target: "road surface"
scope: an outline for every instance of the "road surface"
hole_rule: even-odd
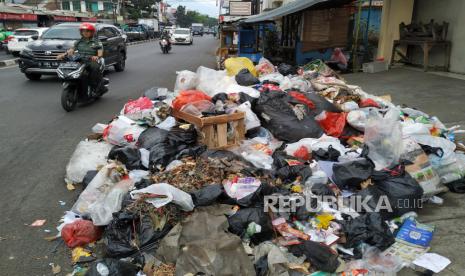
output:
[[[97,102],[69,113],[64,112],[60,104],[61,82],[55,77],[44,77],[39,81],[28,81],[19,71],[18,67],[0,68],[0,142],[0,211],[0,275],[51,275],[50,263],[61,265],[63,272],[59,275],[64,275],[72,270],[70,260],[63,244],[57,246],[57,242],[47,242],[44,237],[55,235],[58,221],[65,211],[70,209],[78,195],[78,191],[71,192],[66,189],[63,179],[67,162],[77,143],[89,133],[92,126],[98,122],[106,123],[119,111],[127,100],[136,98],[147,89],[154,86],[173,88],[176,76],[174,72],[185,69],[194,70],[200,65],[213,67],[215,59],[213,55],[218,40],[208,36],[200,38],[196,37],[192,46],[174,46],[170,54],[164,55],[160,52],[158,42],[151,42],[128,47],[128,58],[125,71],[120,73],[112,71],[106,76],[110,78],[110,92]],[[47,219],[46,224],[42,227],[26,226],[37,219]],[[60,200],[67,203],[62,207]]]

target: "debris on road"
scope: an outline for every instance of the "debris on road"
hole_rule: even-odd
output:
[[[43,226],[46,222],[46,220],[44,219],[37,219],[39,220],[35,220],[31,225],[30,223],[30,226],[35,227],[39,227]]]
[[[422,224],[416,212],[427,202],[442,203],[437,194],[447,191],[445,184],[464,182],[465,156],[454,134],[461,132],[456,127],[448,129],[438,118],[414,109],[393,104],[390,98],[370,95],[357,86],[350,85],[320,61],[299,68],[286,64],[274,65],[263,57],[256,67],[246,58],[226,60],[226,72],[200,67],[196,72],[178,71],[173,93],[161,88],[150,89],[137,99],[128,101],[111,122],[93,126],[94,138],[79,143],[66,168],[67,190],[83,189],[74,205],[58,228],[59,235],[72,250],[72,261],[79,264],[79,270],[91,275],[303,275],[317,272],[344,275],[395,274],[404,267],[423,266],[438,271],[448,265],[447,258],[428,253],[435,226]],[[437,264],[428,266],[427,259]]]

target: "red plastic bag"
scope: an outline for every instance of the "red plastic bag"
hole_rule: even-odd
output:
[[[368,99],[361,100],[359,104],[360,109],[361,108],[366,107],[372,107],[381,108],[381,107],[377,102],[372,99],[368,98]]]
[[[310,109],[314,109],[315,107],[314,103],[304,95],[300,93],[295,91],[292,91],[288,93],[289,95],[303,104],[307,105]]]
[[[184,91],[181,91],[178,96],[174,99],[172,103],[172,107],[177,110],[179,110],[185,105],[188,103],[194,102],[202,100],[206,100],[211,101],[211,97],[207,95],[201,91],[195,90],[188,90]]]
[[[101,228],[93,225],[92,221],[80,219],[68,224],[66,224],[61,231],[61,235],[68,247],[73,248],[79,246],[83,246],[89,243],[95,242],[100,239],[102,232]]]
[[[342,135],[346,122],[347,113],[343,112],[339,113],[324,111],[314,118],[319,123],[321,128],[324,130],[327,135],[335,137],[339,137]]]
[[[152,110],[154,106],[151,100],[147,97],[141,97],[136,100],[133,100],[126,103],[124,107],[124,114],[128,117],[132,119],[142,119],[138,117],[143,117],[144,110],[145,111],[150,111]],[[132,118],[132,116],[134,116],[137,118]]]
[[[310,159],[310,155],[308,149],[304,146],[300,146],[293,154],[293,156],[303,160],[308,160]]]

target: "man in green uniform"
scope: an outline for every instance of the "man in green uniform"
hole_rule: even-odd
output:
[[[102,74],[100,70],[100,64],[97,62],[99,58],[103,57],[103,46],[101,42],[96,38],[94,36],[96,30],[94,25],[90,23],[82,23],[79,28],[81,35],[81,39],[75,42],[74,46],[67,51],[67,53],[58,56],[57,59],[63,59],[67,55],[73,55],[75,51],[78,51],[81,57],[83,58],[87,65],[87,69],[89,73],[89,82],[93,93],[97,93],[102,79]]]

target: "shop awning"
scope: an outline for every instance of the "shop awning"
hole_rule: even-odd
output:
[[[281,17],[298,12],[302,10],[306,9],[318,4],[326,2],[337,5],[339,4],[343,4],[353,1],[351,0],[295,0],[295,1],[275,9],[257,15],[251,16],[244,20],[243,23],[253,23],[269,21],[275,20]]]

